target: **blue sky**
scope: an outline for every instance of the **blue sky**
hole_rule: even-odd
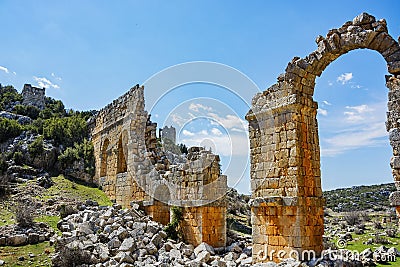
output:
[[[316,49],[315,38],[344,23],[364,11],[387,20],[389,32],[396,40],[400,33],[400,3],[396,1],[336,1],[327,3],[318,1],[98,1],[15,1],[1,0],[0,5],[1,29],[0,56],[0,84],[12,84],[20,91],[24,83],[45,86],[49,96],[62,100],[68,108],[84,110],[101,108],[136,84],[146,84],[146,108],[153,114],[152,119],[162,125],[172,124],[179,129],[178,140],[191,144],[201,144],[221,154],[223,169],[229,176],[229,182],[242,192],[249,191],[249,178],[247,166],[248,148],[244,118],[251,99],[257,90],[264,90],[273,84],[294,56],[304,57]],[[391,153],[384,126],[387,96],[384,78],[387,71],[383,58],[375,51],[352,51],[330,65],[317,81],[315,97],[320,107],[318,115],[322,160],[322,181],[324,189],[392,181],[389,164]],[[216,62],[215,68],[223,71],[208,72],[204,69],[192,77],[197,83],[186,83],[180,79],[190,67],[182,63],[194,61]],[[170,68],[181,63],[184,68]],[[213,73],[222,74],[212,78]],[[173,81],[167,85],[171,76]]]

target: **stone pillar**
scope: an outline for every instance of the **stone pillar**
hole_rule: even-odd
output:
[[[397,74],[397,78],[393,76],[386,76],[386,85],[389,89],[388,98],[388,108],[387,117],[386,128],[389,133],[389,137],[390,143],[393,149],[393,155],[391,159],[390,163],[395,184],[397,191],[393,192],[389,197],[391,205],[395,207],[398,218],[400,218],[400,104],[400,76]]]
[[[317,256],[323,249],[322,237],[323,233],[323,199],[320,179],[319,148],[318,133],[316,117],[317,104],[312,99],[299,94],[293,86],[285,82],[280,82],[253,99],[253,107],[246,117],[249,122],[249,129],[251,156],[251,179],[252,199],[251,203],[253,236],[253,262],[277,261],[281,258],[293,257],[304,258],[313,257],[308,253],[313,253]]]

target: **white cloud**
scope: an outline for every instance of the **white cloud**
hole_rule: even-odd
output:
[[[189,131],[185,129],[185,130],[182,131],[182,134],[186,136],[194,136],[195,134],[194,133]]]
[[[324,102],[322,103],[328,106],[329,106],[333,105],[329,102],[325,100],[321,102]]]
[[[343,85],[350,81],[353,77],[353,74],[351,73],[343,73],[345,74],[341,74],[337,79],[337,81],[342,83]]]
[[[201,110],[208,111],[212,111],[213,109],[211,107],[203,105],[199,103],[195,104],[197,103],[192,103],[189,105],[189,109],[193,111],[198,112]]]
[[[3,71],[8,74],[9,72],[8,68],[4,67],[5,66],[0,66],[0,71]]]
[[[57,80],[61,81],[62,79],[62,78],[57,76],[53,73],[51,73],[51,76]]]
[[[364,86],[358,85],[352,85],[351,88],[356,89],[360,89]]]
[[[329,86],[333,86],[333,82],[329,81],[328,84]]]
[[[219,129],[215,128],[212,128],[211,132],[215,135],[217,136],[221,136],[222,134],[222,133]]]
[[[179,126],[183,126],[184,124],[187,120],[182,117],[179,115],[175,113],[172,113],[170,116],[172,122],[178,125]]]
[[[327,145],[321,148],[321,152],[322,156],[333,156],[341,154],[348,150],[357,149],[363,147],[370,147],[382,145],[388,142],[383,138],[387,136],[384,123],[380,122],[381,123],[374,123],[364,127],[360,128],[358,127],[349,129],[330,138],[327,138],[323,140]]]
[[[46,78],[44,77],[39,77],[33,76],[34,80],[38,83],[39,87],[46,88],[53,88],[58,89],[60,88],[59,85],[53,83]]]
[[[347,151],[367,147],[372,147],[376,146],[387,145],[387,134],[385,125],[387,105],[385,101],[372,104],[364,104],[356,106],[346,106],[343,113],[344,117],[340,117],[328,123],[334,126],[333,130],[334,132],[324,134],[324,138],[320,136],[321,144],[321,156],[335,156],[346,152]]]
[[[210,134],[206,131],[208,130],[202,130],[199,132],[199,136],[200,135],[208,136]]]
[[[320,108],[317,110],[319,112],[317,113],[323,116],[327,116],[328,115],[328,111],[324,109]]]
[[[208,117],[209,116],[216,121],[213,122],[211,119],[211,123],[214,125],[220,125],[225,128],[227,129],[231,129],[235,128],[238,130],[247,131],[247,122],[241,119],[237,116],[229,114],[224,117],[222,117],[215,113],[208,113]]]
[[[355,106],[346,106],[347,111],[344,112],[345,118],[346,121],[352,123],[358,123],[363,121],[371,117],[366,115],[369,113],[371,113],[375,111],[375,109],[368,106],[369,105],[364,104],[363,105]]]

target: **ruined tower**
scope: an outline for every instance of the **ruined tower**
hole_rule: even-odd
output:
[[[45,107],[45,88],[40,88],[34,87],[30,84],[24,84],[24,86],[22,92],[23,100],[22,104],[25,105],[30,106],[34,106],[40,109],[44,109]]]

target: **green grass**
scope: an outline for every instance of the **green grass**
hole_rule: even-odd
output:
[[[90,199],[90,200],[97,201],[99,205],[104,206],[111,206],[112,203],[103,191],[98,188],[90,187],[68,180],[64,176],[60,175],[60,176],[51,178],[55,184],[44,192],[41,198],[46,199],[54,198],[61,195],[66,197],[83,201]]]
[[[13,215],[14,215],[13,213],[6,209],[2,207],[0,208],[2,208],[0,212],[0,226],[9,225],[14,223]]]
[[[52,253],[54,252],[54,247],[50,247],[49,242],[44,242],[39,244],[33,245],[29,245],[18,247],[10,247],[8,246],[4,247],[0,247],[0,259],[6,262],[5,266],[51,266],[51,260],[48,254],[45,253],[45,251]],[[23,261],[19,261],[18,259],[21,255],[26,259]],[[29,256],[30,253],[34,253],[35,257],[31,258]]]
[[[353,240],[348,242],[345,248],[346,249],[353,251],[357,251],[359,253],[368,248],[371,248],[374,252],[374,250],[379,247],[383,245],[379,244],[374,244],[368,245],[364,244],[369,238],[373,238],[373,235],[371,235],[372,230],[367,230],[365,234],[361,234],[359,235],[352,233]],[[386,236],[384,238],[390,241],[391,244],[385,245],[385,246],[389,248],[392,247],[396,247],[399,251],[400,249],[400,237],[391,238]],[[377,266],[387,266],[400,267],[400,258],[398,257],[397,256],[396,262],[390,262],[386,264],[381,264],[377,263]],[[336,244],[337,240],[338,239],[336,239],[332,241]]]
[[[47,200],[51,198],[55,198],[61,196],[81,201],[89,200],[97,201],[99,205],[110,206],[112,203],[105,194],[104,192],[99,189],[76,183],[67,179],[62,176],[52,177],[54,185],[48,189],[44,190],[39,196],[35,197],[40,200]],[[51,260],[49,257],[54,251],[54,247],[50,247],[49,242],[46,242],[35,245],[29,245],[18,247],[0,247],[0,259],[6,262],[5,266],[51,266]],[[4,203],[0,207],[0,226],[16,223],[13,219],[14,214],[10,211]],[[54,229],[59,236],[61,233],[57,228],[57,224],[60,219],[60,216],[47,216],[43,215],[35,218],[35,222],[44,222]],[[26,259],[23,262],[18,260],[21,255]],[[19,185],[21,186],[27,186],[27,184],[36,181],[30,181],[27,183]],[[32,258],[29,257],[29,253],[32,253],[36,256]],[[50,255],[46,254],[45,251],[49,252]]]
[[[35,218],[35,222],[42,222],[46,223],[52,228],[53,228],[58,235],[61,236],[61,231],[57,228],[57,224],[60,220],[60,217],[58,216],[44,216],[46,215]]]

